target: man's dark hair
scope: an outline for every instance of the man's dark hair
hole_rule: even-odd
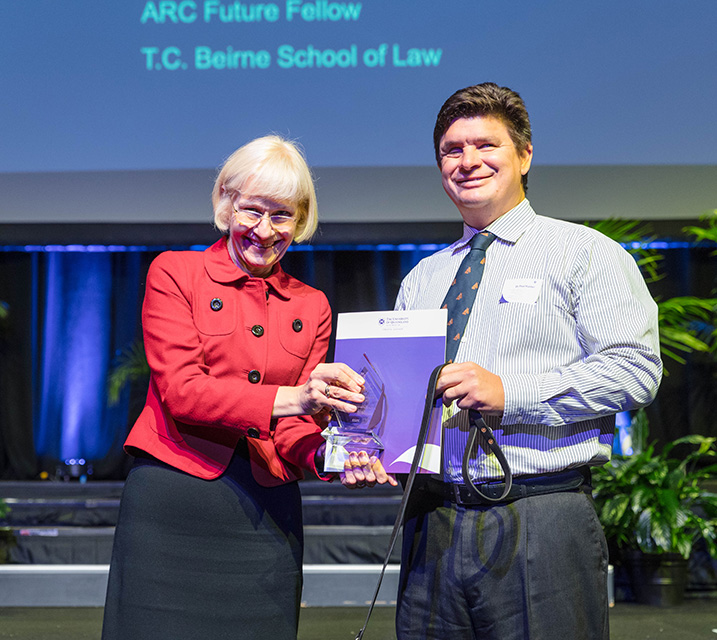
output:
[[[462,118],[471,118],[481,116],[492,116],[504,122],[516,149],[522,152],[531,142],[531,128],[527,110],[522,99],[518,93],[506,87],[500,87],[494,83],[488,82],[467,87],[456,91],[442,106],[437,117],[433,135],[436,160],[440,168],[441,163],[440,152],[440,141],[446,131],[455,120]],[[523,188],[527,193],[527,174],[522,177]]]

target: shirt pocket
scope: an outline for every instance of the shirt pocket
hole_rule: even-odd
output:
[[[292,314],[281,314],[276,320],[279,328],[278,333],[281,345],[285,351],[294,356],[303,360],[307,359],[311,351],[312,346],[316,337],[317,328],[314,319],[309,317],[304,313],[300,313]]]
[[[237,323],[237,311],[234,296],[229,296],[227,291],[218,288],[214,290],[209,289],[200,293],[193,305],[193,318],[196,329],[201,334],[209,336],[216,336],[229,335],[235,331]]]
[[[498,304],[497,315],[498,354],[501,361],[510,362],[514,371],[533,371],[536,364],[544,359],[549,351],[567,340],[574,340],[575,333],[574,320],[571,316],[563,295],[553,287],[544,286],[536,302],[512,302],[502,301]]]

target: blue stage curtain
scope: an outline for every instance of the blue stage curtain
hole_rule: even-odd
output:
[[[107,401],[107,375],[115,353],[131,342],[137,327],[140,256],[136,253],[117,253],[105,251],[47,252],[45,263],[44,315],[41,332],[38,411],[34,423],[35,450],[41,459],[63,461],[83,459],[88,462],[104,458],[123,443],[120,435],[127,432],[127,392],[115,406],[109,407]]]

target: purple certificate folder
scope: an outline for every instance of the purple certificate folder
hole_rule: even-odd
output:
[[[363,450],[380,457],[386,470],[393,473],[408,473],[413,459],[424,407],[426,388],[432,370],[445,361],[446,309],[431,310],[343,313],[338,315],[335,361],[346,363],[366,379],[364,390],[365,400],[356,413],[336,412],[327,431],[327,450],[325,471],[341,471],[346,457],[350,452]],[[433,411],[427,442],[419,469],[423,473],[440,473],[441,410]]]

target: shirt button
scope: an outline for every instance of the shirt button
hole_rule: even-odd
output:
[[[255,325],[251,328],[251,332],[257,337],[261,337],[264,333],[264,328],[260,325]]]
[[[292,324],[293,331],[297,332],[297,333],[301,331],[303,327],[303,322],[299,319],[295,319]]]
[[[254,384],[258,383],[261,379],[261,375],[259,371],[257,370],[251,370],[248,375],[248,381]]]
[[[210,306],[213,311],[218,311],[222,309],[223,307],[223,303],[221,299],[219,298],[213,298],[210,303]]]
[[[252,438],[257,439],[260,437],[260,433],[258,429],[253,427],[252,427],[247,430],[247,436]]]

